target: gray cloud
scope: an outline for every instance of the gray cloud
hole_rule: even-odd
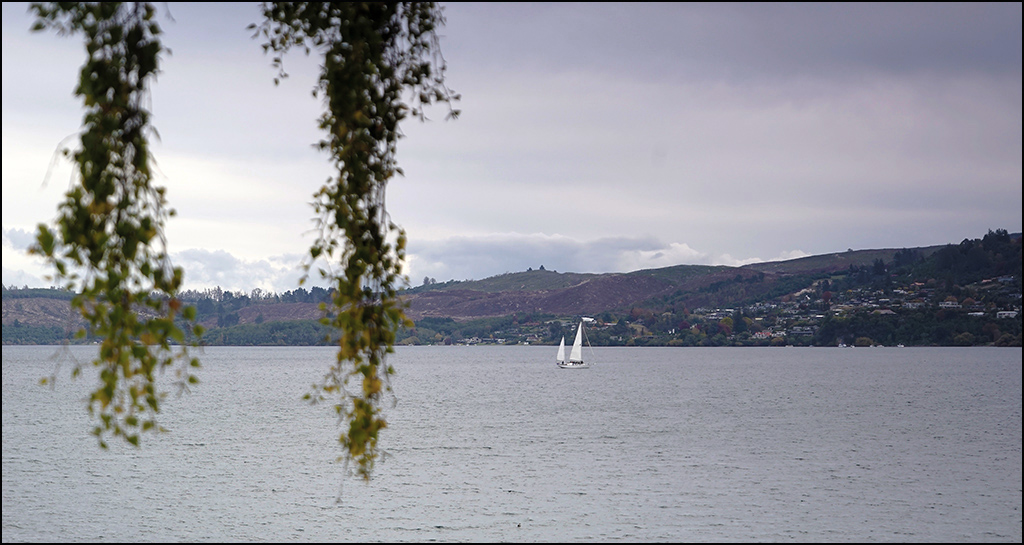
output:
[[[449,58],[453,67],[466,63],[498,69],[563,71],[583,69],[664,78],[723,78],[732,80],[814,76],[841,77],[873,72],[908,73],[1021,72],[1021,7],[1019,3],[895,4],[717,4],[698,3],[514,4],[472,4],[447,5]],[[506,47],[459,48],[462,43],[489,43],[504,43]]]

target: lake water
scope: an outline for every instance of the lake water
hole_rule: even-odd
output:
[[[334,358],[331,348],[207,348],[202,354],[201,384],[185,397],[168,399],[159,420],[170,432],[144,435],[141,450],[115,442],[107,452],[97,447],[83,397],[96,378],[90,372],[72,382],[65,364],[54,389],[38,386],[38,378],[52,373],[54,347],[3,346],[3,541],[179,542],[184,541],[431,541],[946,542],[1022,542],[1021,348],[596,348],[588,370],[560,370],[554,364],[555,347],[401,347],[389,360],[398,371],[392,382],[397,403],[387,409],[389,427],[381,437],[387,455],[369,484],[347,476],[338,462],[337,428],[328,406],[310,406],[300,398]],[[90,347],[75,347],[78,357],[89,358]]]

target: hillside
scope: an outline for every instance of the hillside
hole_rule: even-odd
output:
[[[521,341],[550,342],[560,331],[542,324],[557,321],[569,323],[584,315],[630,327],[594,332],[599,341],[609,344],[630,342],[700,344],[746,343],[755,338],[771,343],[783,334],[789,344],[809,341],[791,336],[794,330],[823,344],[869,336],[894,342],[949,344],[991,341],[1019,342],[1020,317],[1011,322],[999,319],[1020,310],[1021,234],[1010,235],[1001,230],[959,244],[918,248],[858,250],[736,267],[684,265],[622,273],[593,274],[532,270],[504,274],[476,281],[429,282],[400,292],[415,327],[399,335],[404,342],[454,342],[468,337],[496,338],[500,335]],[[227,292],[220,289],[182,293],[181,300],[196,307],[200,323],[208,330],[205,341],[212,344],[318,344],[327,333],[316,321],[321,317],[320,303],[330,299],[326,289],[298,290],[281,294]],[[4,343],[35,343],[64,338],[81,325],[69,308],[69,293],[58,290],[3,290]],[[908,324],[862,320],[864,314],[901,315]],[[829,322],[826,317],[840,317],[847,322]],[[951,308],[962,309],[947,316]]]
[[[625,308],[670,290],[676,285],[670,281],[653,276],[624,274],[567,275],[542,271],[503,274],[499,280],[491,279],[478,282],[461,282],[438,289],[410,290],[402,296],[408,304],[407,315],[414,320],[426,317],[447,317],[459,321],[480,318],[533,313],[564,315],[593,314],[614,309]],[[497,288],[500,283],[513,287],[506,289]]]
[[[606,312],[628,311],[635,306],[670,305],[690,308],[728,306],[740,301],[755,301],[790,285],[787,280],[797,277],[801,280],[871,265],[877,260],[892,261],[897,249],[872,249],[754,264],[740,267],[693,265],[682,265],[624,273],[594,274],[560,273],[542,270],[508,273],[477,281],[451,282],[421,286],[405,291],[405,297],[409,304],[408,315],[414,320],[426,317],[448,317],[458,321],[523,313],[535,313],[561,315],[590,315]],[[930,255],[942,246],[917,248],[925,256]]]

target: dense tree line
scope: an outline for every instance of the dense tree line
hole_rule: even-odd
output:
[[[330,337],[334,333],[331,329],[315,320],[296,320],[267,323],[239,325],[211,330],[204,338],[204,344],[210,346],[327,346],[336,344],[336,340]]]
[[[16,320],[11,323],[3,325],[2,342],[6,345],[55,345],[74,341],[74,332],[66,330],[57,326],[39,326],[24,324]]]
[[[74,298],[75,293],[68,290],[55,288],[27,288],[29,287],[18,288],[14,286],[8,287],[4,286],[1,294],[5,298],[15,299],[20,298],[44,298],[64,300],[70,300]]]
[[[902,344],[908,346],[972,346],[976,345],[1021,346],[1021,321],[1019,317],[1013,319],[979,318],[963,312],[954,312],[940,309],[899,312],[894,314],[879,314],[871,312],[856,313],[844,318],[827,317],[820,325],[815,334],[807,343],[819,346],[834,346],[840,342],[851,346],[857,344],[857,339],[867,339],[870,343],[891,346]]]

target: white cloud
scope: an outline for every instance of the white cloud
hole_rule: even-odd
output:
[[[35,233],[20,228],[4,228],[2,238],[2,282],[3,286],[30,287],[48,287],[54,284],[45,277],[50,273],[44,266],[44,262],[40,257],[28,255],[27,249],[35,242]]]
[[[3,230],[3,245],[18,250],[27,250],[35,241],[35,233],[21,229],[13,228]]]
[[[620,252],[619,270],[624,272],[645,269],[652,269],[673,266],[683,263],[696,264],[708,264],[709,258],[707,254],[695,250],[685,243],[670,243],[666,246],[652,249],[627,250]]]
[[[193,249],[172,254],[172,258],[176,266],[181,266],[185,271],[185,288],[200,291],[216,287],[231,291],[241,291],[247,293],[256,288],[269,292],[280,293],[293,290],[299,286],[298,281],[302,274],[301,265],[301,257],[296,255],[281,255],[258,260],[248,260],[240,259],[222,250],[213,251]],[[308,285],[318,285],[315,281]]]

